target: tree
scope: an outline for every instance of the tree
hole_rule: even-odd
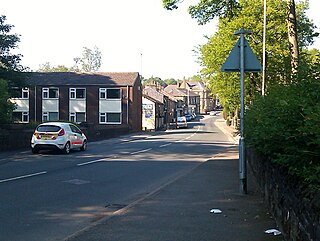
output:
[[[216,17],[222,17],[231,18],[236,15],[236,13],[239,7],[238,1],[234,0],[227,0],[223,1],[219,0],[202,0],[196,5],[190,6],[188,10],[189,14],[199,22],[197,23],[201,25],[205,24],[211,20]],[[162,0],[164,8],[168,10],[171,10],[179,8],[177,4],[181,2],[181,0]]]
[[[11,29],[15,26],[5,23],[6,19],[6,16],[2,15],[0,17],[0,78],[7,81],[8,85],[8,90],[10,94],[14,87],[20,87],[24,85],[24,81],[23,77],[18,73],[27,69],[20,65],[22,54],[12,54],[11,51],[16,48],[17,48],[20,41],[20,36],[17,34],[10,34]]]
[[[11,119],[12,110],[13,111],[15,107],[14,104],[9,101],[10,96],[8,90],[8,85],[6,80],[0,79],[0,124],[9,123]]]
[[[143,84],[144,86],[148,85],[152,84],[151,85],[159,83],[157,84],[160,84],[162,86],[166,86],[166,83],[159,77],[155,77],[153,76],[148,79],[143,79]]]
[[[291,56],[291,65],[292,73],[294,74],[296,73],[298,69],[299,55],[299,51],[297,35],[297,27],[296,18],[295,5],[295,1],[293,0],[287,0],[287,10],[288,8],[287,15],[288,35],[289,48]]]
[[[216,17],[222,18],[226,18],[231,20],[238,17],[238,14],[241,8],[243,1],[231,0],[227,0],[223,1],[219,0],[201,0],[198,4],[194,6],[190,6],[188,10],[192,17],[197,19],[199,24],[205,24],[211,20]],[[295,9],[295,0],[286,0],[287,6],[286,4],[287,14],[283,21],[287,21],[288,34],[289,38],[288,40],[290,49],[291,59],[292,73],[295,73],[297,70],[299,54],[298,48],[297,31]],[[172,10],[178,8],[177,5],[182,0],[162,0],[163,5],[165,9]]]
[[[84,47],[84,49],[82,55],[82,57],[78,57],[74,58],[75,64],[74,69],[78,71],[90,72],[94,72],[98,71],[101,66],[101,64],[102,54],[98,48],[95,45],[94,50],[88,49],[90,48]]]
[[[17,94],[15,92],[20,91],[20,88],[25,86],[25,76],[21,75],[22,71],[27,70],[20,63],[22,55],[20,54],[12,54],[10,50],[17,48],[20,38],[18,34],[10,34],[11,29],[15,26],[5,23],[7,17],[1,14],[0,19],[0,124],[8,123],[11,117],[12,112],[15,107],[9,100],[9,98]]]
[[[49,62],[45,62],[47,63],[40,65],[40,68],[36,71],[41,72],[74,72],[75,70],[73,68],[69,68],[63,65],[59,65],[55,67],[54,66],[53,68]]]
[[[214,94],[218,92],[219,98],[223,105],[228,107],[232,113],[239,107],[239,74],[223,73],[219,70],[236,42],[238,37],[233,35],[234,31],[242,27],[251,30],[254,34],[246,36],[251,47],[257,56],[262,60],[262,32],[261,23],[263,18],[262,13],[263,5],[262,1],[248,0],[239,2],[240,6],[238,16],[232,19],[220,18],[218,25],[218,31],[209,39],[207,43],[198,48],[200,62],[203,67],[202,72],[210,81],[210,86]],[[269,1],[267,19],[268,17],[266,47],[267,51],[266,86],[270,86],[276,83],[291,83],[290,53],[288,48],[287,41],[281,41],[287,38],[287,26],[285,20],[286,14],[286,2],[282,0]],[[300,3],[297,7],[297,15],[299,20],[297,29],[299,34],[304,37],[299,39],[299,45],[304,48],[310,45],[315,34],[314,31],[315,27],[305,15],[306,5]],[[245,83],[246,103],[252,101],[257,93],[261,93],[261,79],[259,75],[255,74],[247,74],[247,78],[245,78]],[[306,59],[306,61],[302,61],[306,70],[310,67],[305,66],[311,62]]]

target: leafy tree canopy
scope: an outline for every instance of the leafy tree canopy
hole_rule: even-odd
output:
[[[74,68],[75,69],[78,71],[91,72],[95,72],[99,70],[101,66],[102,62],[101,60],[102,58],[102,54],[100,50],[99,50],[97,46],[95,46],[93,50],[86,47],[82,48],[84,49],[82,55],[82,57],[78,57],[74,58],[75,65]]]
[[[23,77],[18,73],[26,70],[20,63],[22,55],[20,54],[13,54],[12,51],[17,48],[20,41],[20,36],[17,34],[10,34],[11,30],[14,26],[6,23],[6,16],[2,15],[0,17],[0,78],[7,81],[7,84],[9,93],[13,92],[13,87],[20,87],[25,85]]]
[[[99,70],[101,66],[102,62],[101,61],[102,55],[99,49],[95,46],[94,50],[88,49],[90,48],[85,47],[82,53],[82,57],[77,57],[73,59],[75,63],[73,67],[67,67],[63,65],[53,66],[51,66],[50,62],[46,62],[45,64],[40,65],[40,68],[36,71],[43,72],[77,72],[81,71],[86,72],[95,72]]]
[[[197,19],[198,23],[198,24],[202,25],[205,24],[211,20],[216,17],[222,17],[231,18],[236,15],[239,8],[239,6],[238,1],[234,0],[227,0],[223,1],[219,0],[200,0],[198,4],[197,5],[193,5],[189,7],[188,11],[192,17],[193,18]],[[162,0],[163,6],[165,8],[169,10],[178,9],[178,3],[182,2],[181,1],[181,0]]]
[[[13,49],[17,48],[18,44],[20,41],[20,36],[17,34],[10,34],[11,30],[14,26],[6,23],[6,16],[2,15],[0,17],[0,122],[1,124],[10,122],[12,112],[15,108],[14,104],[9,101],[9,98],[15,95],[17,91],[21,88],[25,86],[25,76],[21,75],[22,71],[27,70],[20,63],[22,55],[20,54],[11,54]]]
[[[141,80],[144,86],[152,84],[159,84],[164,87],[168,86],[169,85],[173,85],[177,84],[178,80],[177,80],[173,78],[168,79],[164,80],[163,80],[159,77],[152,77],[154,76],[151,77],[147,79],[146,79],[142,77]]]
[[[40,65],[40,68],[36,71],[41,72],[74,72],[75,70],[73,68],[69,68],[63,65],[59,65],[55,67],[52,67],[50,63],[48,62],[44,63],[46,64]]]
[[[252,0],[242,0],[238,2],[240,6],[238,16],[231,19],[219,18],[218,31],[209,39],[207,43],[199,47],[199,58],[203,68],[201,73],[210,79],[210,85],[213,93],[218,93],[220,100],[224,106],[229,106],[232,112],[239,106],[239,73],[221,73],[221,67],[239,37],[232,34],[241,28],[251,30],[252,34],[246,37],[258,59],[262,60],[263,28],[262,30],[263,14],[263,2]],[[285,21],[286,17],[286,1],[282,0],[273,0],[268,2],[266,51],[267,52],[266,81],[267,87],[275,83],[289,83],[291,79],[290,54],[287,42],[287,26]],[[298,21],[297,25],[299,35],[304,37],[299,39],[299,46],[304,49],[312,43],[312,39],[316,35],[314,31],[315,27],[305,14],[307,7],[305,4],[297,4],[297,11]],[[248,104],[261,89],[261,74],[246,74],[245,83],[245,91]],[[301,61],[303,64],[302,68],[306,68],[309,62]]]

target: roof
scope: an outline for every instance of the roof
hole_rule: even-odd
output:
[[[163,90],[161,90],[161,93],[168,97],[171,101],[176,102],[178,101],[173,95]]]
[[[190,90],[188,92],[188,89],[181,88],[177,88],[177,86],[175,85],[169,85],[163,90],[166,92],[176,97],[190,96],[199,96],[199,95],[195,93]]]
[[[160,100],[155,99],[148,95],[144,94],[142,96],[147,99],[155,103],[162,104],[164,103],[159,101]]]
[[[144,95],[146,95],[151,97],[159,102],[164,103],[164,97],[163,99],[164,94],[158,91],[157,90],[150,87],[145,87],[143,91]]]
[[[133,86],[137,80],[141,81],[140,80],[138,72],[30,72],[32,73],[27,73],[28,75],[27,83],[34,85],[53,85],[57,86],[64,85],[102,85],[129,86]]]

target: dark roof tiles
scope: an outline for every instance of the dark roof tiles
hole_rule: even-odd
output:
[[[27,82],[32,85],[52,85],[50,86],[57,85],[55,86],[64,85],[108,85],[125,86],[127,85],[132,87],[139,78],[139,72],[33,72],[28,74],[28,78]]]

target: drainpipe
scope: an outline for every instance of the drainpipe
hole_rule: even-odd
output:
[[[34,108],[35,114],[35,123],[37,120],[36,116],[37,112],[37,97],[36,99],[37,95],[37,91],[36,84],[34,88],[35,90],[35,95],[34,93],[35,98],[34,96],[35,100]]]
[[[129,125],[129,87],[127,84],[127,125]]]

